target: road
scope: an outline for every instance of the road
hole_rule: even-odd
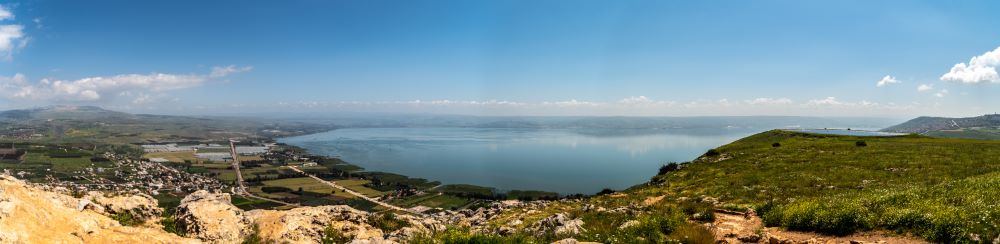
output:
[[[251,198],[267,201],[281,204],[288,205],[298,206],[300,204],[294,204],[272,199],[270,199],[258,196],[252,194],[247,191],[245,185],[240,168],[240,163],[238,157],[238,153],[236,149],[235,142],[234,140],[230,140],[231,149],[232,165],[236,175],[237,179],[237,188],[235,193],[238,195]]]
[[[332,187],[336,188],[355,196],[368,201],[384,207],[390,209],[400,211],[417,215],[423,215],[421,213],[379,201],[376,199],[368,197],[362,194],[339,185],[333,182],[327,181],[310,174],[308,174],[301,170],[293,166],[284,166],[291,169]]]

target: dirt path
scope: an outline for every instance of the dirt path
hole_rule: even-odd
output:
[[[716,213],[716,221],[708,225],[720,243],[815,243],[890,243],[921,244],[929,242],[909,237],[894,235],[890,233],[878,232],[869,232],[857,233],[846,236],[832,236],[809,232],[788,231],[773,227],[765,228],[759,216],[720,210]]]

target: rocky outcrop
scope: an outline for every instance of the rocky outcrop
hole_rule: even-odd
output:
[[[324,230],[330,226],[343,236],[357,240],[383,239],[383,231],[366,224],[368,213],[345,206],[333,206],[303,207],[283,211],[271,210],[253,210],[246,213],[247,218],[251,219],[258,229],[258,234],[262,239],[275,240],[280,240],[291,243],[312,243],[323,238]]]
[[[580,242],[573,238],[566,238],[552,243],[555,244],[598,244],[600,243],[594,242]]]
[[[585,230],[583,227],[584,222],[582,220],[571,218],[567,213],[560,213],[547,217],[532,225],[531,229],[537,233],[552,233],[558,236],[565,235],[572,235],[579,234]]]
[[[91,207],[86,204],[77,205],[81,208],[86,208],[90,207],[96,211],[105,211],[108,215],[125,214],[129,214],[139,219],[146,220],[151,220],[158,219],[163,212],[163,209],[158,207],[157,200],[147,194],[140,194],[113,196],[109,197],[99,192],[92,191],[82,198],[89,201],[87,203],[95,204]]]
[[[90,201],[85,199],[78,199],[67,195],[49,191],[26,183],[9,176],[0,176],[0,243],[198,243],[198,240],[180,237],[157,228],[121,226],[118,222],[100,213],[85,209],[81,210],[77,208],[81,201]]]
[[[251,233],[251,220],[244,215],[244,211],[231,204],[230,194],[220,193],[211,193],[207,191],[201,190],[190,194],[182,200],[175,213],[175,220],[178,228],[184,230],[188,236],[212,243],[238,243]]]
[[[300,207],[288,210],[258,210],[244,211],[232,205],[228,194],[200,191],[191,194],[183,200],[179,206],[175,217],[178,227],[184,229],[189,236],[211,243],[237,243],[252,234],[263,240],[281,241],[283,243],[317,243],[327,234],[335,234],[350,240],[354,243],[391,243],[404,242],[418,235],[445,229],[445,225],[436,219],[402,215],[394,217],[409,224],[404,227],[388,233],[372,226],[368,223],[373,214],[342,205],[330,206]]]

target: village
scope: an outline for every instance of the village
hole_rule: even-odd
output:
[[[245,140],[234,140],[230,146],[221,141],[174,142],[133,145],[124,151],[98,150],[98,146],[78,146],[38,144],[9,144],[0,150],[2,172],[42,185],[66,190],[75,194],[84,194],[90,191],[147,194],[159,200],[164,207],[171,207],[187,194],[199,190],[233,194],[233,204],[243,209],[285,209],[298,206],[347,205],[366,210],[394,209],[420,214],[467,207],[495,197],[491,189],[468,186],[443,186],[435,182],[382,172],[369,172],[336,158],[308,154],[302,149],[265,140]]]

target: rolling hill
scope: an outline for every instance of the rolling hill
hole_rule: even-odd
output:
[[[119,143],[170,142],[176,141],[225,139],[236,137],[279,137],[313,133],[333,129],[331,125],[258,118],[212,117],[200,117],[136,114],[113,111],[91,106],[50,106],[38,108],[4,111],[0,113],[0,140],[9,139],[30,139],[36,141],[68,143],[84,142]]]
[[[985,139],[1000,139],[1000,114],[989,114],[981,116],[962,118],[930,117],[919,117],[903,123],[883,129],[884,132],[908,133],[914,133],[937,137],[956,138]]]

